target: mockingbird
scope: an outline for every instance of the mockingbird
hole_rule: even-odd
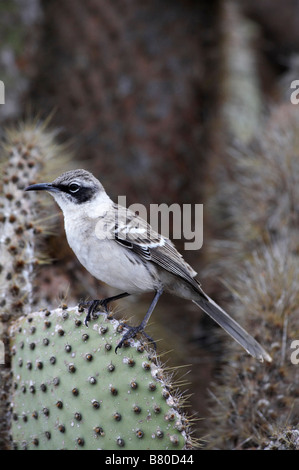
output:
[[[66,172],[50,183],[35,184],[27,187],[25,191],[36,190],[45,190],[49,192],[63,211],[66,235],[70,246],[83,266],[96,278],[124,292],[106,299],[87,302],[88,312],[85,320],[86,326],[100,306],[107,306],[109,302],[129,295],[152,291],[156,294],[141,324],[136,327],[128,327],[116,349],[121,347],[126,340],[133,337],[139,332],[143,332],[163,290],[185,299],[191,300],[211,317],[250,354],[261,361],[271,361],[271,358],[261,345],[203,291],[195,277],[197,273],[185,261],[169,239],[157,233],[141,218],[133,212],[113,202],[106,193],[101,183],[90,173],[81,169]]]

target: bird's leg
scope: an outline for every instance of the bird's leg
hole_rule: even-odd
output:
[[[156,306],[159,299],[163,292],[163,291],[162,287],[161,289],[157,290],[154,298],[144,318],[139,326],[135,327],[130,327],[126,326],[127,330],[120,341],[115,349],[116,354],[117,353],[117,349],[121,348],[123,346],[124,342],[131,338],[133,338],[140,332],[142,332],[145,337],[153,344],[155,349],[156,349],[156,345],[152,338],[149,337],[144,331],[145,328]]]
[[[108,304],[113,301],[117,300],[130,295],[130,294],[125,292],[121,294],[107,298],[103,299],[89,301],[85,302],[81,302],[79,303],[79,307],[83,308],[87,308],[88,306],[88,311],[86,317],[84,321],[85,325],[88,326],[88,323],[91,319],[96,317],[95,313],[100,309],[97,307],[103,306],[105,310],[106,313],[108,313]]]

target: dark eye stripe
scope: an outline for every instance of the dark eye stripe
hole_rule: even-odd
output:
[[[91,200],[94,195],[96,191],[96,188],[87,187],[81,186],[77,192],[71,192],[70,190],[70,186],[65,184],[57,184],[56,187],[61,191],[66,193],[70,195],[74,203],[80,204],[88,201]]]

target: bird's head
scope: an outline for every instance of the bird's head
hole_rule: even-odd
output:
[[[57,203],[64,212],[76,208],[78,209],[80,205],[92,202],[97,198],[101,197],[101,195],[106,196],[105,190],[99,181],[88,171],[81,169],[73,170],[64,173],[58,177],[51,183],[41,183],[28,186],[25,190],[30,191],[40,190],[47,191],[53,196]]]

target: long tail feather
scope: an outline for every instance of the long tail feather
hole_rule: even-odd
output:
[[[265,360],[271,363],[272,359],[270,356],[256,340],[248,333],[232,318],[218,305],[211,298],[204,294],[206,296],[199,297],[197,301],[193,300],[193,302],[212,318],[216,322],[230,335],[250,354],[257,359],[262,362]]]

